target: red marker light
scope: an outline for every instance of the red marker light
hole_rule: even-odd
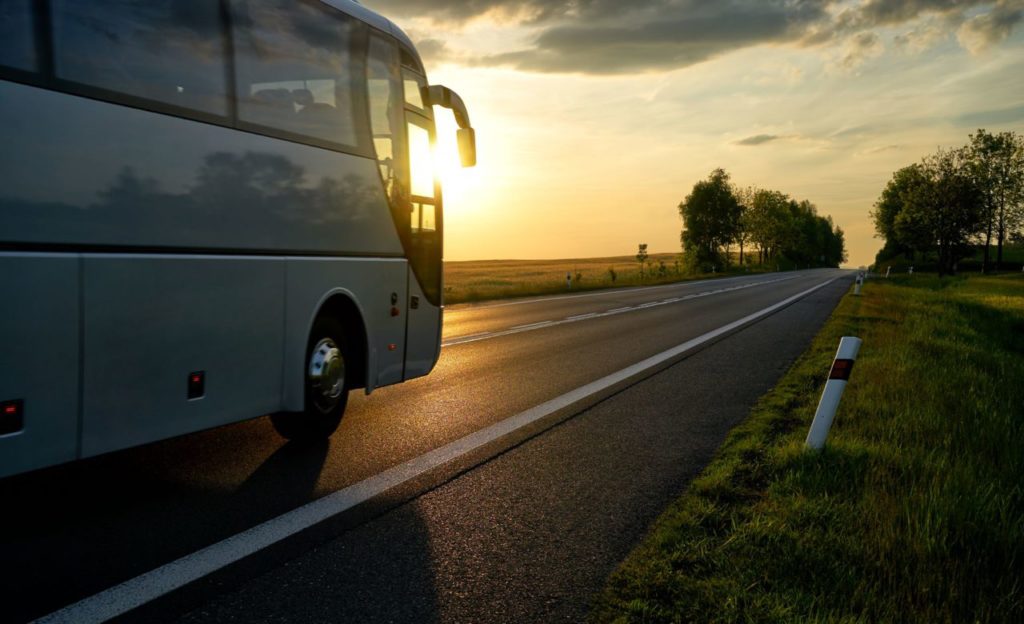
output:
[[[6,435],[20,432],[24,428],[23,408],[23,402],[20,398],[16,400],[6,401],[0,402],[0,435]]]
[[[205,394],[205,376],[204,371],[195,371],[190,373],[187,378],[188,380],[187,398],[190,400],[203,398]]]

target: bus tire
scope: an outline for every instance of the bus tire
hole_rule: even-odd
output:
[[[287,412],[271,415],[271,422],[279,434],[290,440],[301,441],[322,440],[328,438],[337,428],[345,411],[349,389],[348,368],[345,361],[351,361],[343,328],[336,319],[328,317],[319,317],[313,325],[307,347],[307,356],[305,362],[305,408],[303,412]]]

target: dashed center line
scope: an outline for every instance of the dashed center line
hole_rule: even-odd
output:
[[[543,321],[541,322],[536,322],[536,323],[514,326],[509,329],[516,330],[524,330],[533,329],[550,325],[554,323],[554,321]]]
[[[635,306],[628,306],[617,308],[603,312],[594,312],[571,316],[558,320],[549,320],[527,324],[514,326],[508,329],[485,332],[456,337],[442,343],[442,347],[448,347],[550,327],[629,312],[641,310],[695,298],[704,297],[722,293],[795,279],[791,276],[776,279],[739,285],[734,287],[710,291],[704,291],[700,293],[643,303]]]

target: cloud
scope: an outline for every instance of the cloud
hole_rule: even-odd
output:
[[[910,53],[920,53],[947,39],[951,33],[962,21],[956,17],[944,19],[928,19],[922,20],[911,29],[893,37],[893,43],[899,48]]]
[[[944,13],[961,12],[970,6],[984,4],[986,0],[869,0],[858,10],[858,17],[862,26],[870,26],[893,25],[907,22],[927,13]]]
[[[648,2],[616,3],[617,8],[598,11],[591,7],[582,8],[579,16],[592,18],[556,22],[542,28],[528,49],[478,59],[481,64],[508,65],[521,69],[543,72],[571,72],[603,74],[665,70],[689,66],[730,51],[759,44],[794,41],[802,35],[805,24],[823,18],[822,2],[807,0],[792,2],[783,0],[730,2],[711,2],[707,0],[653,0]]]
[[[979,54],[1006,39],[1017,25],[1024,19],[1024,2],[1006,0],[997,3],[991,11],[977,15],[967,20],[962,24],[957,32],[957,37],[962,46],[973,54]]]
[[[654,6],[664,4],[664,0],[635,0],[631,3],[614,0],[414,0],[373,0],[366,3],[387,16],[428,18],[437,21],[461,23],[483,16],[492,16],[505,21],[528,22],[543,22],[562,17],[579,17],[592,18],[620,13],[630,6]]]
[[[892,151],[901,150],[905,148],[905,146],[901,144],[890,144],[888,145],[872,147],[861,151],[859,154],[864,155],[872,155]]]
[[[873,32],[861,32],[847,39],[844,43],[838,65],[844,69],[851,70],[857,68],[870,59],[880,56],[884,51],[884,47],[879,36]]]
[[[505,21],[522,30],[520,49],[497,54],[478,49],[445,56],[470,65],[503,66],[534,72],[609,74],[666,71],[690,66],[736,50],[761,45],[834,46],[840,54],[838,61],[842,67],[853,68],[885,51],[876,29],[905,25],[910,29],[895,38],[895,44],[909,51],[919,51],[956,32],[965,48],[977,52],[1006,38],[1021,21],[1023,0],[369,0],[368,4],[388,15],[424,19],[439,29],[458,29],[473,19],[486,16]]]
[[[771,142],[783,138],[778,135],[759,134],[759,135],[750,136],[735,142],[736,145],[749,146],[756,146]]]
[[[428,64],[433,65],[452,60],[457,60],[458,56],[443,40],[432,38],[425,38],[415,41],[416,48],[420,55]]]
[[[1012,107],[967,113],[956,118],[956,121],[959,125],[969,127],[980,127],[996,125],[1006,125],[1018,123],[1024,120],[1024,105],[1021,105]]]

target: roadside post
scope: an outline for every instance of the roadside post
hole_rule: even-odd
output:
[[[911,265],[908,270],[908,275],[912,275],[913,273],[914,268],[913,265]]]
[[[887,266],[887,269],[885,274],[885,278],[889,278],[891,269],[892,268],[891,266]]]
[[[856,277],[855,284],[854,295],[859,297],[861,293],[861,289],[864,279],[863,274],[858,274],[857,279]]]
[[[858,337],[842,337],[827,381],[805,442],[805,449],[820,450],[824,446],[842,395],[849,379],[856,357],[862,342]]]
[[[571,275],[568,271],[566,274],[566,285],[567,289],[571,289]]]

